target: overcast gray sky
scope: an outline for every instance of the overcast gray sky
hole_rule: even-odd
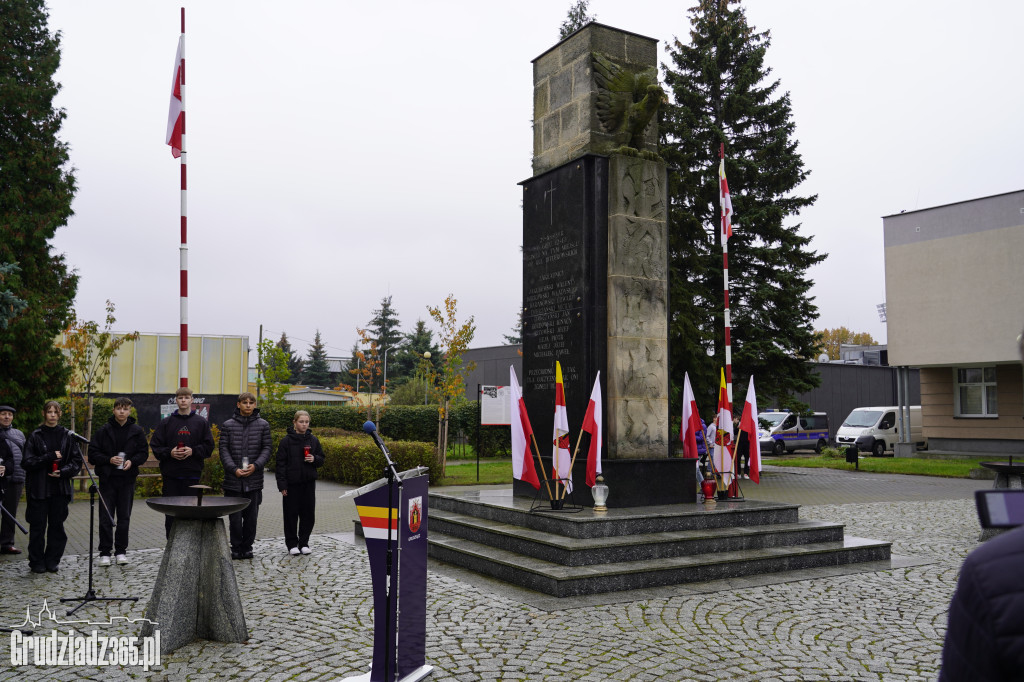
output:
[[[332,355],[346,355],[383,296],[390,294],[405,331],[452,292],[459,301],[459,317],[476,316],[476,346],[497,345],[515,323],[522,293],[520,181],[531,176],[532,59],[556,43],[570,0],[387,2],[293,1],[209,1],[186,5],[190,282],[190,333],[247,336],[254,347],[260,323],[275,340],[284,329],[301,353],[318,327]],[[948,0],[760,0],[744,4],[751,24],[773,34],[767,62],[792,99],[797,141],[811,177],[797,191],[820,197],[798,220],[829,258],[811,271],[821,327],[843,326],[886,340],[874,306],[885,299],[881,216],[1024,188],[1020,33],[1024,25],[1024,3],[1014,0],[965,4]],[[107,297],[117,304],[118,330],[175,333],[178,327],[179,165],[164,142],[171,74],[179,31],[179,0],[50,0],[50,29],[63,32],[60,105],[69,113],[61,137],[69,143],[79,187],[68,226],[58,231],[55,247],[81,275],[76,305],[80,317],[102,321]],[[592,0],[591,11],[603,23],[659,39],[663,52],[667,41],[689,39],[688,0]]]

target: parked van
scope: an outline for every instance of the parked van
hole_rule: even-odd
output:
[[[829,444],[830,433],[827,413],[816,412],[809,416],[801,417],[794,413],[786,411],[771,411],[759,413],[760,439],[761,452],[779,455],[799,449],[812,449],[818,453]]]
[[[864,407],[854,409],[838,429],[836,438],[837,446],[844,447],[856,444],[859,450],[881,456],[888,450],[893,450],[895,442],[899,442],[898,427],[898,406]],[[910,406],[910,441],[920,446],[927,445],[922,433],[921,406]]]

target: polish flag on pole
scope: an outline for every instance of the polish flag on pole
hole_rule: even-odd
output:
[[[586,472],[586,486],[593,487],[596,483],[597,475],[602,473],[601,454],[602,442],[602,399],[600,385],[600,373],[598,371],[586,413],[583,420],[582,429],[591,435],[588,452]]]
[[[556,360],[556,384],[555,407],[553,434],[553,464],[554,478],[562,479],[567,491],[572,492],[570,445],[568,435],[569,431],[562,373],[560,363]]]
[[[728,397],[724,373],[724,369],[721,374],[720,391],[714,448],[713,463],[716,471],[722,475],[722,483],[728,487],[732,482],[733,474],[733,458],[732,454],[733,442],[733,431],[731,407]]]
[[[722,242],[725,243],[732,235],[732,219],[733,209],[725,172],[724,159],[724,155],[720,162],[719,174],[720,178],[720,200],[722,220]]]
[[[514,368],[510,366],[511,410],[510,414],[513,469],[513,477],[517,480],[521,480],[530,484],[536,489],[540,489],[540,482],[534,468],[532,457],[529,448],[530,439],[533,433],[524,401]]]
[[[683,401],[680,439],[684,445],[684,458],[695,459],[699,457],[696,439],[696,434],[703,431],[691,385],[688,377],[688,373],[684,373]]]
[[[166,142],[171,148],[172,155],[175,159],[180,157],[182,149],[182,139],[184,123],[183,83],[184,79],[184,33],[179,38],[173,72],[172,91],[170,99],[166,136]]]
[[[739,425],[741,433],[745,433],[749,449],[749,457],[750,477],[755,483],[759,483],[759,476],[761,469],[761,462],[758,429],[758,411],[753,379],[751,375],[744,408]]]

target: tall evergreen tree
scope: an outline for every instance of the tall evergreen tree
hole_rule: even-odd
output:
[[[560,27],[560,40],[564,39],[587,24],[597,20],[596,15],[587,15],[589,0],[577,0],[570,8],[567,13],[567,17]]]
[[[800,224],[792,222],[802,208],[812,205],[817,196],[798,196],[794,191],[808,175],[796,145],[789,94],[782,91],[764,61],[771,35],[749,26],[743,8],[727,0],[701,0],[691,11],[690,43],[673,42],[664,76],[674,101],[663,111],[661,153],[670,167],[670,267],[671,289],[670,337],[673,389],[678,393],[683,372],[688,370],[701,406],[713,406],[724,358],[723,269],[719,206],[719,149],[724,142],[726,172],[736,219],[729,245],[730,298],[734,402],[741,401],[747,378],[753,373],[759,394],[783,398],[818,385],[808,360],[814,357],[816,342],[813,325],[817,315],[806,270],[826,257],[809,249],[810,238],[800,234]]]
[[[401,374],[395,372],[394,363],[396,352],[393,348],[402,343],[404,336],[400,330],[400,322],[396,312],[392,305],[392,296],[389,295],[381,299],[380,308],[374,311],[374,316],[367,325],[368,338],[376,342],[379,356],[382,363],[382,372],[384,359],[387,358],[387,379],[390,386],[393,381],[403,378]]]
[[[5,401],[18,407],[21,424],[34,423],[45,400],[64,394],[69,369],[54,341],[73,316],[71,307],[77,288],[77,276],[69,272],[63,255],[51,253],[50,241],[72,214],[71,204],[76,188],[72,169],[68,168],[68,145],[57,138],[66,113],[52,104],[60,86],[53,77],[60,63],[60,33],[49,34],[44,0],[4,0],[0,24],[0,217],[0,263],[18,263],[20,270],[5,273],[4,285],[11,297],[28,303],[0,332],[0,393]]]
[[[440,348],[433,339],[433,331],[427,328],[425,320],[419,319],[413,331],[405,335],[406,343],[400,350],[394,351],[389,358],[388,379],[389,390],[403,383],[415,375],[425,352],[431,352],[430,364],[435,370],[440,367],[441,357]]]
[[[314,341],[308,352],[303,375],[303,383],[307,385],[318,386],[328,386],[330,382],[329,364],[327,360],[327,355],[325,347],[322,341],[320,332],[317,330],[314,337]]]
[[[293,350],[285,332],[282,332],[281,337],[275,345],[287,354],[288,358],[287,366],[288,368],[288,376],[284,377],[282,381],[298,382],[302,376],[304,365],[304,360]]]

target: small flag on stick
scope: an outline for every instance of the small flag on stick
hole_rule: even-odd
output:
[[[683,443],[684,457],[690,459],[695,459],[699,457],[697,447],[696,434],[704,430],[700,420],[694,396],[687,372],[684,377],[682,416],[680,439]]]
[[[570,447],[568,435],[569,431],[563,380],[560,363],[556,360],[555,410],[553,432],[553,464],[554,478],[563,480],[567,493],[572,491],[571,472],[571,462]]]
[[[511,433],[513,468],[513,478],[529,483],[539,491],[540,483],[529,450],[529,442],[533,435],[533,431],[531,426],[522,394],[514,369],[510,366],[511,410]]]
[[[602,441],[602,400],[600,384],[600,372],[598,372],[595,381],[591,396],[581,429],[591,435],[587,459],[586,478],[586,486],[593,487],[596,483],[597,475],[602,473],[601,455]]]

